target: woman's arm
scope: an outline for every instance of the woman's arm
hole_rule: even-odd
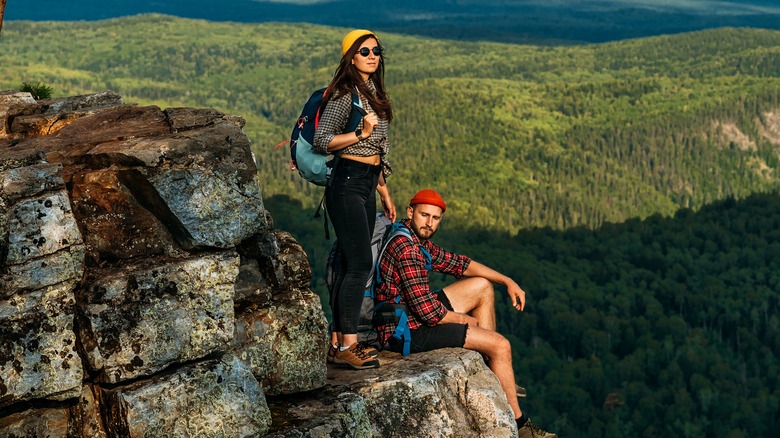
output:
[[[373,111],[365,115],[359,126],[362,130],[359,138],[354,131],[344,132],[352,110],[352,95],[347,93],[329,101],[322,110],[314,138],[314,149],[321,153],[329,153],[340,150],[366,139],[371,135],[378,122],[378,117]]]
[[[380,200],[383,206],[385,216],[389,218],[391,221],[395,221],[397,213],[396,208],[392,200],[383,174],[380,173],[379,180],[376,189],[380,197]]]

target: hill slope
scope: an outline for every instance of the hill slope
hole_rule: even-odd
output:
[[[542,1],[538,0],[374,0],[368,8],[362,0],[231,0],[220,2],[205,0],[140,0],[128,1],[80,0],[74,3],[51,0],[9,1],[6,20],[98,20],[147,13],[159,13],[188,18],[240,22],[301,22],[325,25],[375,29],[379,31],[458,40],[476,40],[521,43],[566,44],[588,42],[601,42],[730,26],[776,29],[780,28],[780,8],[771,0],[746,0],[725,2],[716,0],[669,0],[661,2],[650,0],[604,0],[584,2],[573,0]],[[365,11],[365,13],[344,13],[344,11]]]
[[[739,197],[777,187],[780,127],[780,31],[723,29],[597,45],[553,48],[492,43],[451,42],[388,34],[381,35],[387,48],[387,82],[397,113],[391,134],[393,147],[390,159],[396,171],[390,183],[396,204],[402,206],[416,190],[426,185],[438,188],[453,207],[447,220],[514,232],[521,228],[591,226],[659,213],[670,214],[681,207],[698,208],[706,203],[729,196]],[[290,126],[311,90],[327,83],[336,64],[343,29],[279,24],[214,23],[148,15],[97,22],[9,22],[0,41],[0,88],[17,87],[22,80],[47,82],[61,95],[110,89],[140,103],[213,107],[248,118],[246,130],[253,141],[265,195],[286,194],[312,207],[322,192],[287,170],[288,153],[272,148],[289,135]]]
[[[780,278],[780,194],[756,194],[739,201],[732,199],[712,203],[695,212],[684,208],[668,219],[657,215],[620,224],[608,224],[597,230],[523,230],[515,236],[446,224],[435,238],[441,246],[470,256],[513,277],[527,293],[527,306],[521,314],[511,307],[504,289],[497,287],[496,300],[498,330],[511,340],[517,382],[527,388],[529,395],[521,405],[539,423],[563,436],[589,437],[728,436],[778,436],[780,428],[780,322],[778,315]],[[309,255],[315,279],[313,287],[327,304],[324,276],[327,251],[319,225],[298,223],[302,208],[281,195],[264,200],[277,223],[295,224],[293,233]],[[432,276],[433,287],[444,287],[454,279],[438,274]]]

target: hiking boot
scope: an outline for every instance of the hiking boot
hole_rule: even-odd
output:
[[[522,427],[518,429],[518,438],[558,438],[557,434],[550,433],[543,430],[538,426],[532,423],[529,418]]]
[[[527,393],[525,388],[518,385],[516,385],[516,394],[518,398],[525,398],[527,397]]]
[[[362,350],[367,354],[373,358],[377,358],[379,354],[378,350],[370,345],[365,343],[359,342],[358,343],[358,348]]]
[[[371,357],[376,358],[378,357],[379,353],[377,349],[367,344],[362,343],[358,343],[358,347]],[[326,359],[326,364],[333,364],[336,355],[339,348],[337,345],[330,344]]]
[[[378,359],[372,357],[366,352],[360,348],[358,343],[354,343],[349,349],[342,351],[337,348],[333,361],[334,364],[338,364],[358,370],[365,369],[376,368],[380,366]]]

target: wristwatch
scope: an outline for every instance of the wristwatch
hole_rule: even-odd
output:
[[[354,131],[359,141],[362,141],[362,136],[361,138],[362,133],[362,129],[359,128]]]

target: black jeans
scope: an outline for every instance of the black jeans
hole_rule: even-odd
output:
[[[381,170],[381,166],[374,166],[347,159],[339,159],[325,193],[326,207],[342,252],[341,271],[334,281],[334,294],[331,298],[331,305],[333,316],[334,331],[346,334],[357,334],[359,315],[366,284],[373,264],[373,257],[371,247],[371,239],[376,218],[376,188]]]

